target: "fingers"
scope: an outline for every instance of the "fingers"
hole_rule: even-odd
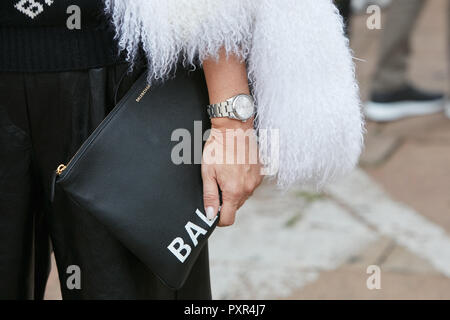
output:
[[[220,218],[218,226],[231,226],[235,221],[236,212],[253,193],[257,186],[261,183],[262,179],[256,167],[249,170],[244,167],[219,166],[202,164],[203,192],[203,197],[205,209],[207,217],[211,220],[215,218],[218,212],[220,204],[219,191],[219,187],[222,192],[222,205],[220,211]]]
[[[225,189],[222,192],[222,201],[223,199],[220,215],[219,226],[231,226],[235,221],[235,215],[241,201],[241,197],[238,191]]]
[[[262,180],[263,179],[258,178],[254,180],[250,180],[245,183],[243,189],[241,193],[241,197],[237,208],[238,209],[252,196],[254,191],[260,184]]]
[[[235,221],[236,212],[253,193],[256,188],[262,183],[262,177],[259,175],[247,176],[246,180],[242,174],[239,179],[237,175],[234,179],[227,179],[223,181],[219,180],[219,187],[222,191],[222,205],[220,215],[219,226],[231,226]]]
[[[217,214],[220,203],[219,196],[219,192],[217,183],[215,175],[213,170],[208,170],[206,167],[205,170],[202,167],[203,191],[203,198],[206,215],[209,220],[213,220]],[[209,166],[204,166],[205,167]]]

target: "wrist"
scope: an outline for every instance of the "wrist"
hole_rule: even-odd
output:
[[[253,127],[254,121],[253,117],[244,122],[240,120],[223,117],[221,118],[212,118],[211,120],[211,124],[212,128],[221,130],[232,129],[243,129],[245,130],[254,128]]]

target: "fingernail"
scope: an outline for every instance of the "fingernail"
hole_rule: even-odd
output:
[[[210,206],[206,208],[206,215],[209,220],[213,220],[214,218],[214,208]]]

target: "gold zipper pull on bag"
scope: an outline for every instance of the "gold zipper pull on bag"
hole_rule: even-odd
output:
[[[59,175],[65,170],[67,166],[63,164],[61,164],[57,167],[56,171],[57,175]]]
[[[61,163],[53,173],[52,178],[50,192],[50,201],[53,202],[55,194],[56,182],[57,179],[66,168],[67,166]]]

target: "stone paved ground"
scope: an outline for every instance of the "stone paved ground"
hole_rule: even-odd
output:
[[[239,212],[237,224],[230,228],[217,230],[210,240],[211,270],[214,299],[247,298],[332,299],[450,299],[450,121],[440,114],[384,124],[367,123],[366,148],[359,167],[353,174],[318,193],[298,188],[285,193],[278,192],[271,184],[264,184]],[[414,54],[411,67],[411,80],[425,88],[443,91],[448,87],[445,34],[446,20],[446,0],[431,0],[427,5],[414,36]],[[357,61],[357,70],[363,97],[367,98],[370,79],[376,64],[376,53],[380,32],[365,29],[365,16],[355,17],[352,44],[356,56],[366,62]],[[366,271],[371,264],[381,267],[381,290],[367,290],[366,281],[369,276]],[[47,291],[47,299],[56,299],[60,297],[56,272],[52,272]]]

